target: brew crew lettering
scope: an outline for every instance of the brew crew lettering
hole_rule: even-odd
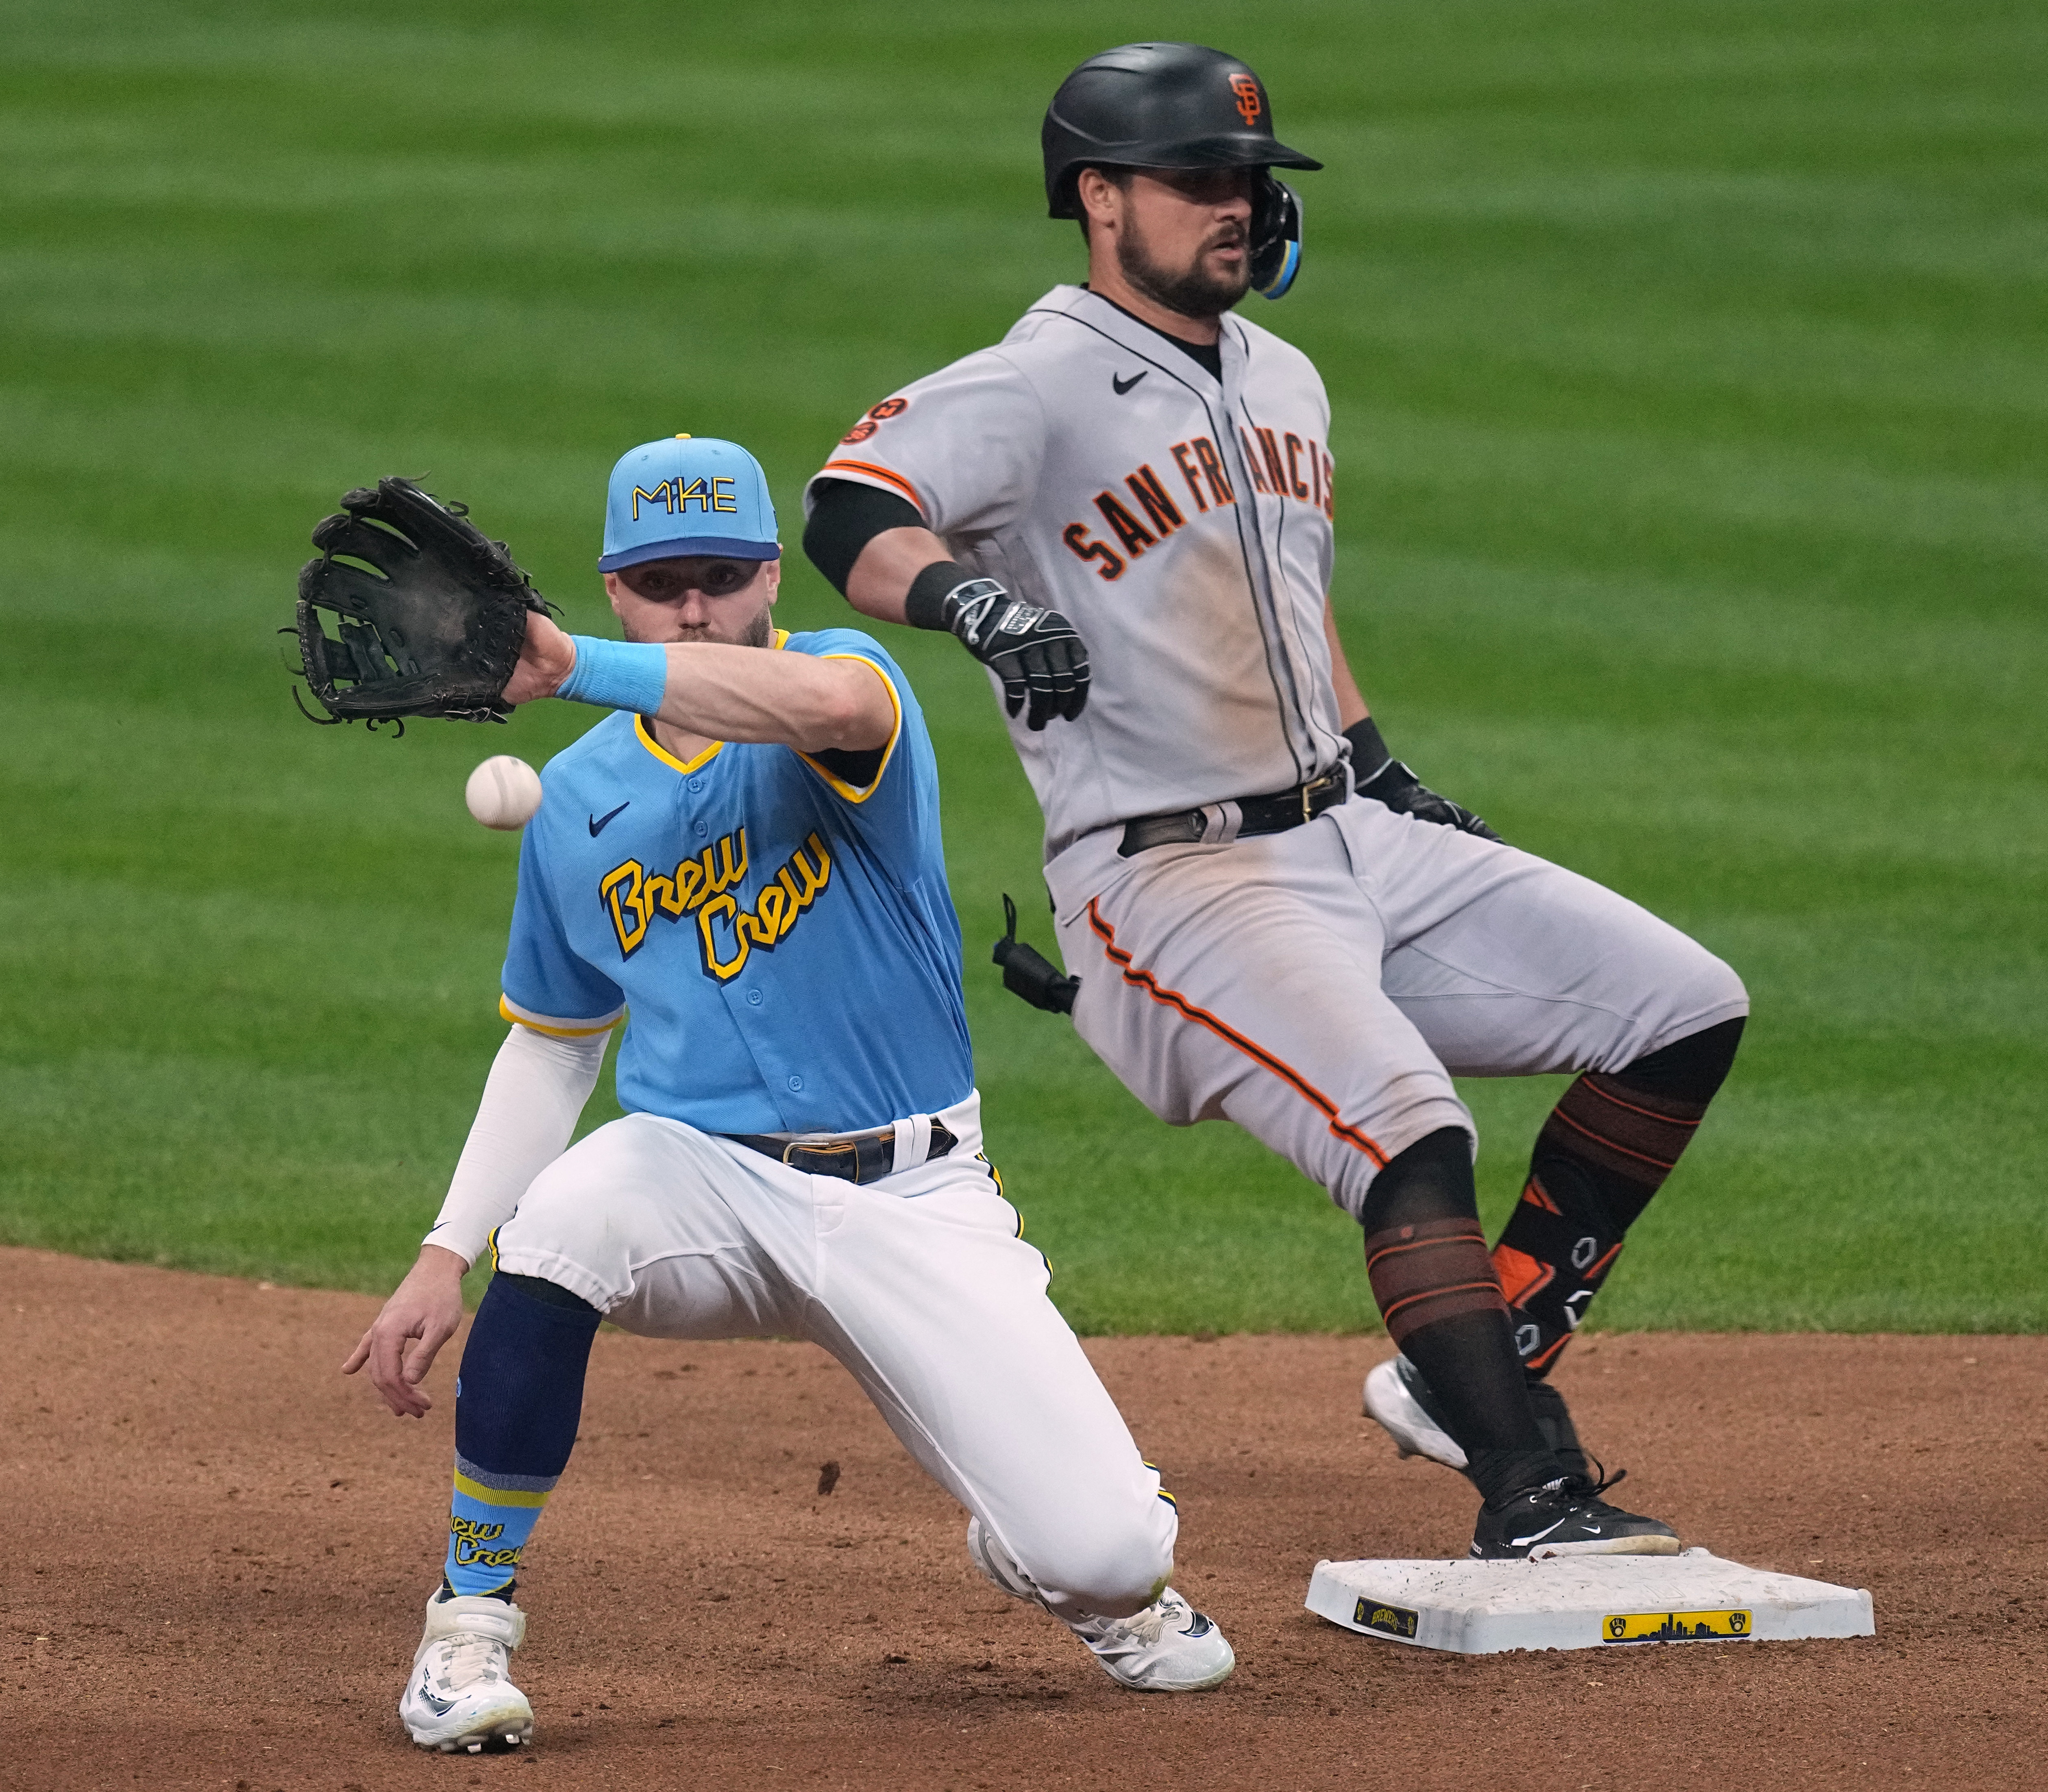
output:
[[[455,1560],[459,1565],[479,1564],[495,1567],[518,1567],[522,1552],[522,1546],[494,1550],[486,1546],[502,1535],[504,1526],[499,1523],[488,1523],[456,1515],[451,1519],[451,1530],[455,1547]]]
[[[1094,561],[1098,577],[1111,582],[1120,576],[1127,565],[1185,523],[1186,516],[1151,464],[1144,463],[1123,479],[1131,502],[1112,489],[1103,490],[1092,501],[1103,522],[1120,545],[1121,551],[1096,537],[1089,522],[1069,522],[1061,533],[1068,549],[1084,562]],[[1333,463],[1317,440],[1255,426],[1240,432],[1247,467],[1255,487],[1260,493],[1305,501],[1333,520]],[[1235,495],[1215,443],[1204,435],[1173,444],[1170,450],[1197,514],[1235,503]]]
[[[732,888],[744,880],[750,869],[744,828],[722,837],[696,856],[680,860],[672,874],[650,875],[638,860],[629,859],[607,871],[599,886],[599,898],[613,926],[623,957],[630,958],[644,944],[650,921],[657,916],[670,923],[694,914],[704,973],[722,983],[739,974],[755,948],[772,952],[829,883],[832,860],[820,836],[816,831],[757,894],[752,909],[742,909]]]

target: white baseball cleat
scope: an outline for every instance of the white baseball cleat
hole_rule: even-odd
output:
[[[1169,1586],[1153,1604],[1127,1619],[1095,1620],[1071,1626],[1111,1678],[1125,1687],[1140,1691],[1192,1692],[1216,1685],[1228,1677],[1235,1667],[1235,1653],[1219,1628]]]
[[[1402,1458],[1418,1455],[1461,1472],[1468,1467],[1468,1454],[1425,1406],[1417,1387],[1419,1379],[1404,1356],[1397,1355],[1376,1365],[1365,1378],[1363,1392],[1363,1410],[1391,1434]]]
[[[531,1740],[534,1719],[530,1703],[509,1678],[508,1653],[519,1647],[526,1631],[526,1615],[514,1604],[490,1596],[466,1596],[444,1599],[437,1594],[427,1603],[425,1627],[398,1711],[413,1743],[444,1752],[479,1752],[490,1743],[513,1747]]]
[[[1126,1619],[1093,1619],[1068,1624],[1115,1681],[1133,1690],[1172,1692],[1197,1691],[1221,1683],[1235,1669],[1235,1654],[1219,1627],[1169,1586],[1153,1604]],[[1010,1596],[1046,1608],[1036,1586],[974,1517],[968,1527],[967,1544],[972,1560],[990,1583]]]

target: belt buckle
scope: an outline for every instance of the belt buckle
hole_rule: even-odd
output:
[[[1302,813],[1301,821],[1305,824],[1315,819],[1317,813],[1313,805],[1315,796],[1326,792],[1342,774],[1343,769],[1340,766],[1319,779],[1304,784],[1301,788]]]
[[[785,1146],[781,1161],[788,1167],[797,1168],[794,1158],[799,1154],[809,1158],[828,1160],[820,1167],[805,1172],[808,1173],[857,1178],[858,1170],[859,1141],[850,1139],[806,1142],[793,1139]],[[851,1169],[837,1160],[850,1158],[853,1160]]]

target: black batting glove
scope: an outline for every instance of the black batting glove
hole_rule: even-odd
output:
[[[1375,724],[1369,716],[1344,731],[1352,743],[1356,793],[1381,802],[1392,811],[1497,842],[1503,839],[1481,816],[1425,786],[1406,764],[1391,757]]]
[[[1020,600],[993,580],[968,576],[956,563],[942,560],[925,568],[912,583],[906,597],[906,620],[913,626],[948,630],[1001,680],[1008,714],[1014,718],[1029,704],[1027,727],[1040,731],[1056,716],[1072,720],[1082,712],[1088,699],[1090,673],[1087,650],[1076,630],[1062,614]]]
[[[1001,679],[1007,713],[1014,718],[1028,704],[1027,727],[1041,731],[1054,716],[1072,720],[1081,713],[1088,699],[1090,677],[1088,653],[1076,629],[1061,613],[1016,599],[994,580],[973,579],[947,594],[942,612],[944,625]]]

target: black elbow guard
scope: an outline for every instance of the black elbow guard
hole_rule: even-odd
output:
[[[914,506],[895,494],[852,481],[834,479],[818,482],[816,498],[802,537],[805,554],[843,596],[853,568],[867,543],[878,535],[894,528],[924,526],[924,519]]]

